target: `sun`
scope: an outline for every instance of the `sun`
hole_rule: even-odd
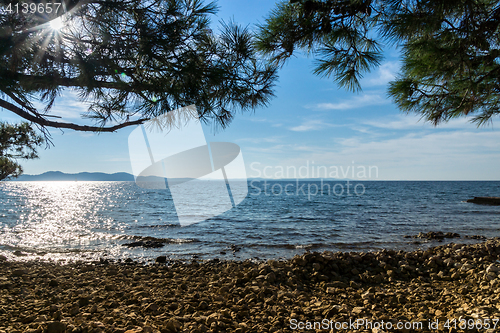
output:
[[[65,25],[61,18],[59,17],[55,19],[50,21],[49,23],[52,30],[56,31],[60,31]]]

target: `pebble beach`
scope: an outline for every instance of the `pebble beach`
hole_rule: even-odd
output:
[[[104,261],[92,263],[76,263],[64,265],[35,261],[21,262],[0,258],[0,333],[43,332],[53,333],[72,332],[166,333],[181,332],[389,332],[496,332],[500,327],[497,323],[500,316],[500,237],[473,244],[465,245],[453,243],[411,252],[386,250],[375,252],[309,252],[285,261],[227,261],[217,260],[180,262],[169,261],[146,265],[134,262],[120,263]]]

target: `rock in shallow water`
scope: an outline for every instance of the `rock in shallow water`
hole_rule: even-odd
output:
[[[158,256],[155,260],[156,263],[166,263],[167,259],[167,257],[165,256]]]
[[[500,205],[500,197],[475,197],[472,199],[468,199],[467,201],[468,203],[472,203],[484,205]]]
[[[124,244],[121,246],[125,246],[131,248],[139,247],[148,248],[160,248],[165,246],[166,245],[162,242],[147,240],[149,241],[138,241]]]

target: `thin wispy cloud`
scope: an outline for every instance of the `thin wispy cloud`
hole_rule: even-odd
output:
[[[403,114],[384,119],[380,119],[364,121],[360,122],[364,125],[367,125],[373,127],[384,129],[400,130],[415,129],[433,128],[444,129],[471,129],[476,128],[476,125],[470,122],[470,118],[461,118],[453,119],[445,123],[440,124],[437,127],[426,121],[419,116],[415,115],[401,115]]]
[[[52,115],[60,117],[63,119],[82,119],[82,115],[88,111],[88,105],[80,101],[77,93],[73,91],[67,91],[69,90],[63,92],[63,94],[57,98],[53,106],[49,112],[51,116]],[[43,110],[43,105],[38,102],[34,106],[39,110]]]
[[[333,127],[337,125],[330,124],[326,122],[319,120],[309,120],[307,121],[306,121],[300,125],[294,127],[288,128],[292,131],[299,132],[312,131],[321,130],[329,127]]]
[[[274,155],[279,154],[287,156],[289,154],[295,151],[300,152],[314,153],[319,154],[324,153],[328,153],[332,150],[327,146],[323,146],[300,144],[293,144],[280,144],[272,146],[262,147],[245,147],[245,152],[249,151],[250,152],[269,153]]]
[[[284,136],[273,136],[271,137],[263,137],[247,138],[243,138],[235,140],[237,142],[247,142],[256,144],[263,143],[275,143],[280,142],[283,137]]]
[[[320,103],[316,104],[308,108],[313,108],[323,110],[343,110],[359,108],[370,106],[379,105],[389,104],[390,100],[386,99],[380,94],[362,94],[364,95],[354,97],[349,100],[347,100],[335,103]]]
[[[280,154],[285,153],[289,149],[289,145],[279,144],[280,145],[276,145],[267,147],[246,147],[245,150],[246,151],[262,153]]]
[[[247,120],[253,122],[271,122],[268,119],[264,118],[248,117],[247,116]]]

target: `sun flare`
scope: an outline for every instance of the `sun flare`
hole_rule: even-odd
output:
[[[55,31],[59,31],[64,27],[64,23],[60,17],[57,18],[49,22],[51,29],[53,29]]]

